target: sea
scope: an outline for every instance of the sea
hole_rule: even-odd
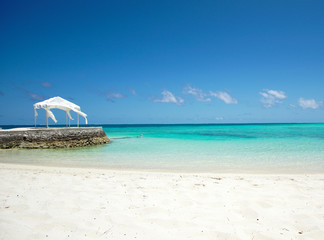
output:
[[[127,125],[101,125],[111,141],[109,144],[97,146],[71,149],[48,149],[24,150],[20,149],[0,150],[0,162],[8,163],[71,167],[94,168],[104,168],[117,170],[142,171],[185,172],[253,173],[324,173],[324,123],[284,124],[149,124]],[[2,128],[22,127],[20,126],[3,126]]]

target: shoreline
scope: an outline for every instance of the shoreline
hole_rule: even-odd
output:
[[[37,166],[0,163],[0,239],[145,239],[285,239],[321,239],[324,234],[324,174],[257,174],[235,173],[182,173],[135,171]]]
[[[324,172],[283,172],[258,171],[260,170],[254,171],[253,170],[247,171],[230,171],[232,170],[224,171],[201,171],[185,170],[175,169],[171,170],[167,169],[162,169],[154,168],[156,169],[135,168],[103,167],[97,166],[67,165],[61,166],[54,164],[53,165],[47,164],[22,163],[18,162],[17,163],[13,162],[12,163],[6,162],[0,162],[0,168],[6,165],[8,169],[12,164],[13,168],[28,170],[27,169],[33,170],[34,169],[42,169],[63,170],[61,169],[70,170],[90,171],[101,172],[99,171],[108,172],[134,173],[143,174],[154,174],[187,175],[213,175],[217,174],[222,175],[254,175],[258,176],[262,175],[269,176],[300,176],[323,175],[324,178]]]
[[[84,164],[76,165],[72,164],[60,165],[56,163],[51,164],[47,162],[45,163],[33,163],[11,162],[1,162],[0,160],[0,165],[13,165],[19,168],[45,168],[72,169],[97,170],[118,172],[141,173],[151,173],[174,174],[197,174],[206,175],[210,174],[239,175],[277,175],[298,175],[302,176],[313,175],[324,175],[324,172],[320,171],[303,171],[299,169],[298,170],[294,169],[289,171],[285,168],[285,169],[281,168],[281,170],[274,168],[275,170],[253,169],[241,169],[211,170],[193,170],[177,168],[137,168],[131,167],[109,166],[88,165]]]

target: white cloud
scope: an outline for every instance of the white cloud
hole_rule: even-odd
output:
[[[284,99],[287,97],[285,93],[286,92],[274,90],[264,90],[264,92],[262,92],[258,93],[262,96],[261,101],[263,104],[265,108],[269,108],[273,107],[276,103],[281,103],[280,99],[281,100]]]
[[[286,98],[285,92],[281,91],[272,90],[268,90],[268,93],[275,97],[279,99],[283,99]]]
[[[223,92],[219,91],[215,92],[210,91],[210,96],[212,96],[218,98],[223,101],[227,104],[236,104],[238,103],[237,99],[234,98],[230,96],[227,92]]]
[[[224,120],[224,117],[216,117],[215,120],[219,121]]]
[[[191,87],[189,84],[188,86],[184,88],[184,91],[185,93],[193,95],[196,99],[197,101],[206,102],[210,102],[211,100],[212,99],[200,89]]]
[[[135,95],[136,97],[137,93],[136,90],[135,90],[131,88],[129,90],[131,94]]]
[[[126,96],[120,93],[108,93],[107,96],[109,98],[125,98]]]
[[[154,102],[169,103],[174,103],[178,105],[182,105],[184,102],[184,100],[180,97],[178,97],[174,95],[170,91],[166,90],[165,90],[161,92],[162,96],[162,99],[157,99],[153,100]]]
[[[31,100],[45,100],[45,97],[39,95],[35,93],[29,91],[23,88],[20,88],[18,89],[27,94],[28,94]]]
[[[296,105],[294,104],[289,104],[290,107],[295,108],[296,108]]]
[[[42,82],[40,83],[43,87],[48,88],[52,88],[53,86],[51,83],[47,82]]]
[[[115,102],[114,99],[119,99],[128,97],[126,95],[119,93],[115,93],[111,92],[106,94],[105,93],[106,99],[109,103],[110,102],[114,103]]]
[[[318,102],[313,99],[309,99],[299,98],[299,105],[304,109],[310,108],[313,109],[317,109],[322,106],[322,102]]]
[[[215,97],[223,101],[227,104],[236,104],[238,103],[237,99],[236,99],[232,97],[226,92],[219,91],[215,92],[209,91],[209,93],[206,93],[202,90],[198,88],[190,87],[192,86],[188,85],[184,88],[184,93],[193,95],[197,101],[204,102],[209,102],[213,99],[210,97]]]

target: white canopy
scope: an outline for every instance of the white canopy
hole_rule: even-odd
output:
[[[54,115],[50,109],[56,108],[59,109],[66,111],[66,112],[69,117],[69,119],[73,120],[73,119],[70,114],[71,110],[84,117],[85,119],[86,125],[87,123],[87,116],[85,113],[81,112],[81,110],[79,106],[60,97],[54,97],[47,100],[40,102],[34,104],[35,117],[35,121],[36,123],[36,118],[38,114],[36,109],[44,108],[46,112],[46,117],[47,127],[48,125],[48,117],[49,117],[56,123],[57,121]]]

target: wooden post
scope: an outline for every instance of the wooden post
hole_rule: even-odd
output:
[[[47,110],[45,110],[46,112],[46,126],[48,129],[48,114]]]

